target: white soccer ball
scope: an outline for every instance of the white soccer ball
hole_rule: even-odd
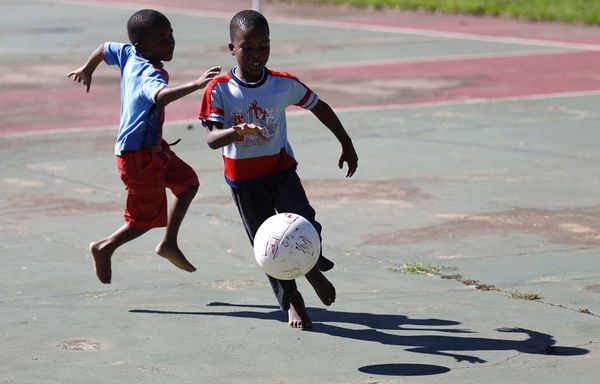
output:
[[[307,274],[316,264],[321,252],[321,244],[318,232],[312,224],[302,216],[291,213],[279,213],[266,220],[259,228],[254,237],[254,252],[256,261],[268,275],[281,280],[291,280]]]

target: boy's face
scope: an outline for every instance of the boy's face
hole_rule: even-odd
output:
[[[237,61],[240,74],[243,80],[251,82],[260,80],[269,57],[270,53],[270,42],[268,29],[264,27],[251,27],[243,29],[239,27],[233,36],[233,41],[229,43],[229,47],[231,54],[235,56]]]
[[[136,49],[142,56],[150,61],[169,61],[172,59],[175,46],[175,42],[172,29],[170,23],[167,22],[156,27],[149,29],[140,42],[135,44]]]

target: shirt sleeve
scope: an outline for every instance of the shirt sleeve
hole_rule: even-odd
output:
[[[167,81],[163,73],[150,67],[146,69],[146,77],[145,75],[142,82],[140,85],[140,91],[144,98],[150,100],[154,103],[156,102],[156,98],[160,92],[168,85]]]
[[[290,76],[289,80],[291,83],[289,95],[290,95],[289,103],[306,109],[312,109],[317,103],[319,99],[317,94],[315,93],[308,87],[297,78],[293,76]]]
[[[130,55],[133,48],[130,44],[126,44],[111,42],[105,42],[103,46],[103,57],[105,62],[109,65],[119,65],[122,69]]]
[[[203,126],[207,127],[209,121],[224,124],[224,108],[220,91],[215,81],[211,81],[206,88],[201,102],[199,116]]]

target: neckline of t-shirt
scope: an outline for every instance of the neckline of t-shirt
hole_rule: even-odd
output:
[[[238,78],[235,74],[235,68],[237,67],[232,67],[229,72],[232,79],[242,86],[250,88],[253,88],[258,87],[265,83],[268,77],[268,71],[266,67],[263,70],[263,74],[261,78],[261,79],[256,82],[251,82],[253,83],[246,82]]]
[[[152,65],[154,67],[162,69],[164,68],[164,64],[162,60],[150,60],[144,57],[137,51],[135,47],[132,46],[134,52],[134,56],[138,58],[138,60],[145,61]]]

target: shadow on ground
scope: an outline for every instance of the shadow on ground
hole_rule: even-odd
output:
[[[500,328],[495,330],[504,333],[521,333],[528,337],[522,340],[445,335],[440,333],[453,334],[473,334],[475,331],[444,327],[457,325],[461,322],[439,319],[414,319],[401,315],[334,311],[317,308],[310,308],[310,314],[314,324],[308,332],[320,333],[342,338],[408,347],[405,351],[451,357],[460,362],[483,363],[487,361],[475,355],[477,351],[514,351],[521,353],[541,355],[570,356],[588,354],[589,350],[583,348],[555,346],[555,338],[551,335],[523,328]],[[129,313],[146,314],[213,316],[248,318],[286,322],[285,313],[275,306],[261,305],[248,305],[214,302],[207,305],[213,307],[252,308],[257,310],[239,310],[224,312],[200,312],[168,311],[141,309],[131,309]],[[397,376],[412,376],[441,374],[451,370],[447,367],[424,364],[399,364],[392,363],[365,366],[357,369],[363,373]],[[381,331],[383,330],[419,331],[437,334],[415,335],[400,335]],[[349,329],[330,323],[361,325],[369,329]],[[463,352],[473,352],[468,354]]]

